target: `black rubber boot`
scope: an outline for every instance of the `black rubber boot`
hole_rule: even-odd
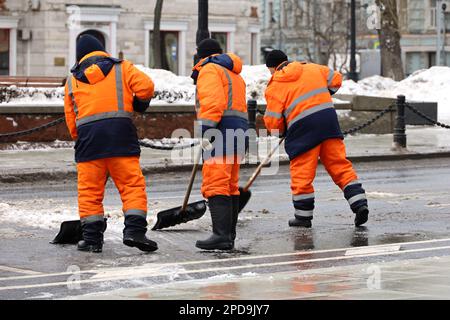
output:
[[[236,238],[236,227],[238,219],[239,211],[240,197],[235,195],[231,197],[232,199],[232,221],[231,238],[234,242]]]
[[[356,180],[347,185],[344,189],[344,196],[347,200],[353,213],[355,213],[355,218],[354,222],[356,227],[358,227],[362,225],[368,221],[368,216],[369,212],[368,207],[368,201],[365,194],[365,190],[363,188],[361,183]]]
[[[82,230],[83,240],[79,241],[77,247],[79,251],[91,252],[98,253],[102,252],[103,240],[103,233],[106,228],[105,224],[107,223],[103,220],[99,221],[87,222],[82,222],[81,225]]]
[[[355,215],[355,220],[354,220],[356,228],[364,224],[368,221],[368,217],[369,211],[367,206],[361,206],[357,211]]]
[[[196,242],[196,247],[205,250],[232,250],[234,247],[234,242],[232,239],[232,224],[233,226],[232,218],[233,212],[231,196],[218,195],[208,199],[209,207],[211,214],[213,234],[207,240],[200,240]]]
[[[156,251],[158,248],[157,243],[151,240],[146,237],[147,227],[147,223],[146,219],[142,216],[138,215],[125,215],[125,227],[123,231],[123,243],[130,247],[136,247],[140,250],[145,252],[149,252]]]
[[[289,226],[292,227],[298,227],[311,228],[312,226],[312,217],[304,217],[297,215],[294,214],[295,217],[294,218],[289,220]]]

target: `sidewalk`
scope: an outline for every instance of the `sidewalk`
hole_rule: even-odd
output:
[[[450,130],[436,127],[407,127],[407,151],[392,151],[393,134],[371,135],[365,134],[346,137],[347,155],[352,161],[368,161],[398,159],[408,159],[418,157],[450,157]],[[32,150],[0,150],[0,183],[71,178],[76,177],[76,167],[73,159],[74,153],[73,148],[40,148]],[[184,170],[190,170],[195,148],[175,151],[166,151],[142,148],[141,165],[145,174],[151,173]],[[289,159],[281,147],[279,159],[284,163]],[[252,157],[249,165],[256,165],[256,157]]]
[[[93,300],[97,299],[106,300],[114,299],[199,300],[290,300],[294,299],[311,300],[412,300],[423,299],[427,300],[450,299],[450,271],[448,267],[450,260],[448,256],[419,259],[407,260],[373,264],[363,264],[278,273],[274,273],[269,276],[251,274],[229,279],[216,279],[192,280],[152,286],[135,289],[124,289],[108,292],[76,296],[69,299]]]

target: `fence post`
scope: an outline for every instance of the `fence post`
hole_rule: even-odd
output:
[[[247,103],[248,114],[249,126],[250,129],[256,129],[256,117],[257,105],[257,101],[253,99],[249,99]]]
[[[247,101],[247,105],[248,119],[249,129],[247,133],[249,141],[249,146],[247,156],[248,154],[247,162],[250,163],[251,159],[250,160],[250,156],[257,156],[258,154],[257,136],[256,131],[256,121],[257,105],[257,101],[253,99],[251,99]]]
[[[396,122],[394,130],[393,141],[394,148],[398,149],[402,148],[406,148],[407,142],[406,132],[405,125],[405,107],[406,99],[404,95],[399,95],[397,98],[396,105],[397,109]]]

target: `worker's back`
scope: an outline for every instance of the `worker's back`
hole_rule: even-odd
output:
[[[267,129],[280,129],[286,136],[286,150],[291,159],[317,145],[328,138],[343,138],[339,125],[331,96],[341,86],[342,76],[325,66],[298,62],[292,62],[285,65],[275,72],[267,87],[266,96],[268,107],[264,118]]]
[[[145,111],[154,92],[154,86],[151,79],[132,65],[129,61],[112,58],[105,51],[93,51],[82,57],[77,65],[72,69],[72,73],[68,78],[66,85],[65,106],[66,121],[71,135],[76,141],[76,161],[78,162],[116,156],[139,155],[140,151],[135,127],[132,121],[133,111]]]

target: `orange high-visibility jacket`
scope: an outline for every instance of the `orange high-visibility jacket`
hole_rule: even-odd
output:
[[[112,58],[105,52],[95,51],[82,58],[75,68],[71,70],[73,74],[68,77],[65,88],[65,113],[67,126],[72,137],[76,142],[76,161],[86,161],[114,156],[123,156],[140,154],[137,138],[136,129],[131,120],[133,111],[144,112],[154,94],[154,85],[152,81],[147,75],[140,71],[129,61]]]
[[[245,145],[239,146],[233,143],[234,147],[232,151],[227,149],[226,130],[234,130],[241,129],[244,133],[248,128],[248,120],[246,98],[246,85],[243,79],[240,75],[242,68],[242,63],[239,57],[230,53],[225,54],[213,55],[200,61],[193,69],[194,73],[198,73],[197,82],[196,101],[197,117],[203,136],[210,129],[215,128],[221,131],[224,139],[220,142],[223,144],[222,154],[242,153],[245,149]],[[215,154],[219,154],[219,150],[215,150]]]
[[[265,94],[267,105],[264,121],[268,131],[279,130],[281,135],[286,135],[285,149],[291,159],[313,148],[326,139],[335,138],[343,138],[332,100],[331,95],[337,92],[342,83],[342,74],[325,66],[310,63],[292,62],[286,63],[279,66],[269,82]]]

